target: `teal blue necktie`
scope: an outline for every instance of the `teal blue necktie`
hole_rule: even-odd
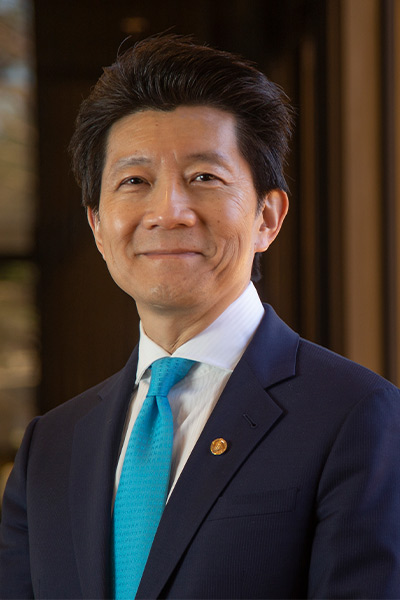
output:
[[[133,428],[126,452],[113,511],[112,549],[113,592],[116,600],[134,599],[145,567],[150,550],[166,501],[169,483],[173,437],[173,418],[167,396],[171,388],[187,375],[194,362],[183,358],[163,358],[154,362],[151,367],[151,377],[149,390]]]

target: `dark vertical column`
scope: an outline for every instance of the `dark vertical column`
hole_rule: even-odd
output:
[[[396,177],[395,172],[395,152],[396,144],[395,111],[399,109],[395,105],[394,22],[394,0],[382,0],[381,7],[382,73],[382,144],[383,148],[382,157],[383,208],[384,212],[383,223],[383,247],[384,299],[384,354],[385,376],[392,381],[396,381],[400,375],[397,371],[397,350],[399,342],[397,338],[398,326],[398,309],[396,296],[397,248],[396,222],[399,209],[395,186]]]

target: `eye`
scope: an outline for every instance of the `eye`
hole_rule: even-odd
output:
[[[194,178],[194,181],[208,182],[211,181],[218,180],[218,179],[215,175],[208,173],[201,173]]]
[[[125,179],[121,182],[119,187],[127,185],[130,186],[134,186],[146,183],[146,182],[143,178],[134,176],[133,176]]]

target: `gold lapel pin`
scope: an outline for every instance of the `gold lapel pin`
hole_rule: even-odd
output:
[[[227,449],[228,445],[226,440],[222,438],[217,438],[211,442],[210,449],[211,453],[214,455],[220,455],[224,453]]]

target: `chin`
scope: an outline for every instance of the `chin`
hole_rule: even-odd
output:
[[[183,289],[179,287],[170,285],[158,285],[149,291],[149,300],[155,305],[160,305],[161,307],[178,308],[193,304],[197,295],[191,292],[186,288]]]
[[[204,296],[204,292],[197,290],[193,290],[193,287],[188,286],[184,286],[157,284],[147,290],[145,295],[141,298],[140,302],[151,306],[156,310],[184,310],[197,306],[202,303],[202,299]]]

